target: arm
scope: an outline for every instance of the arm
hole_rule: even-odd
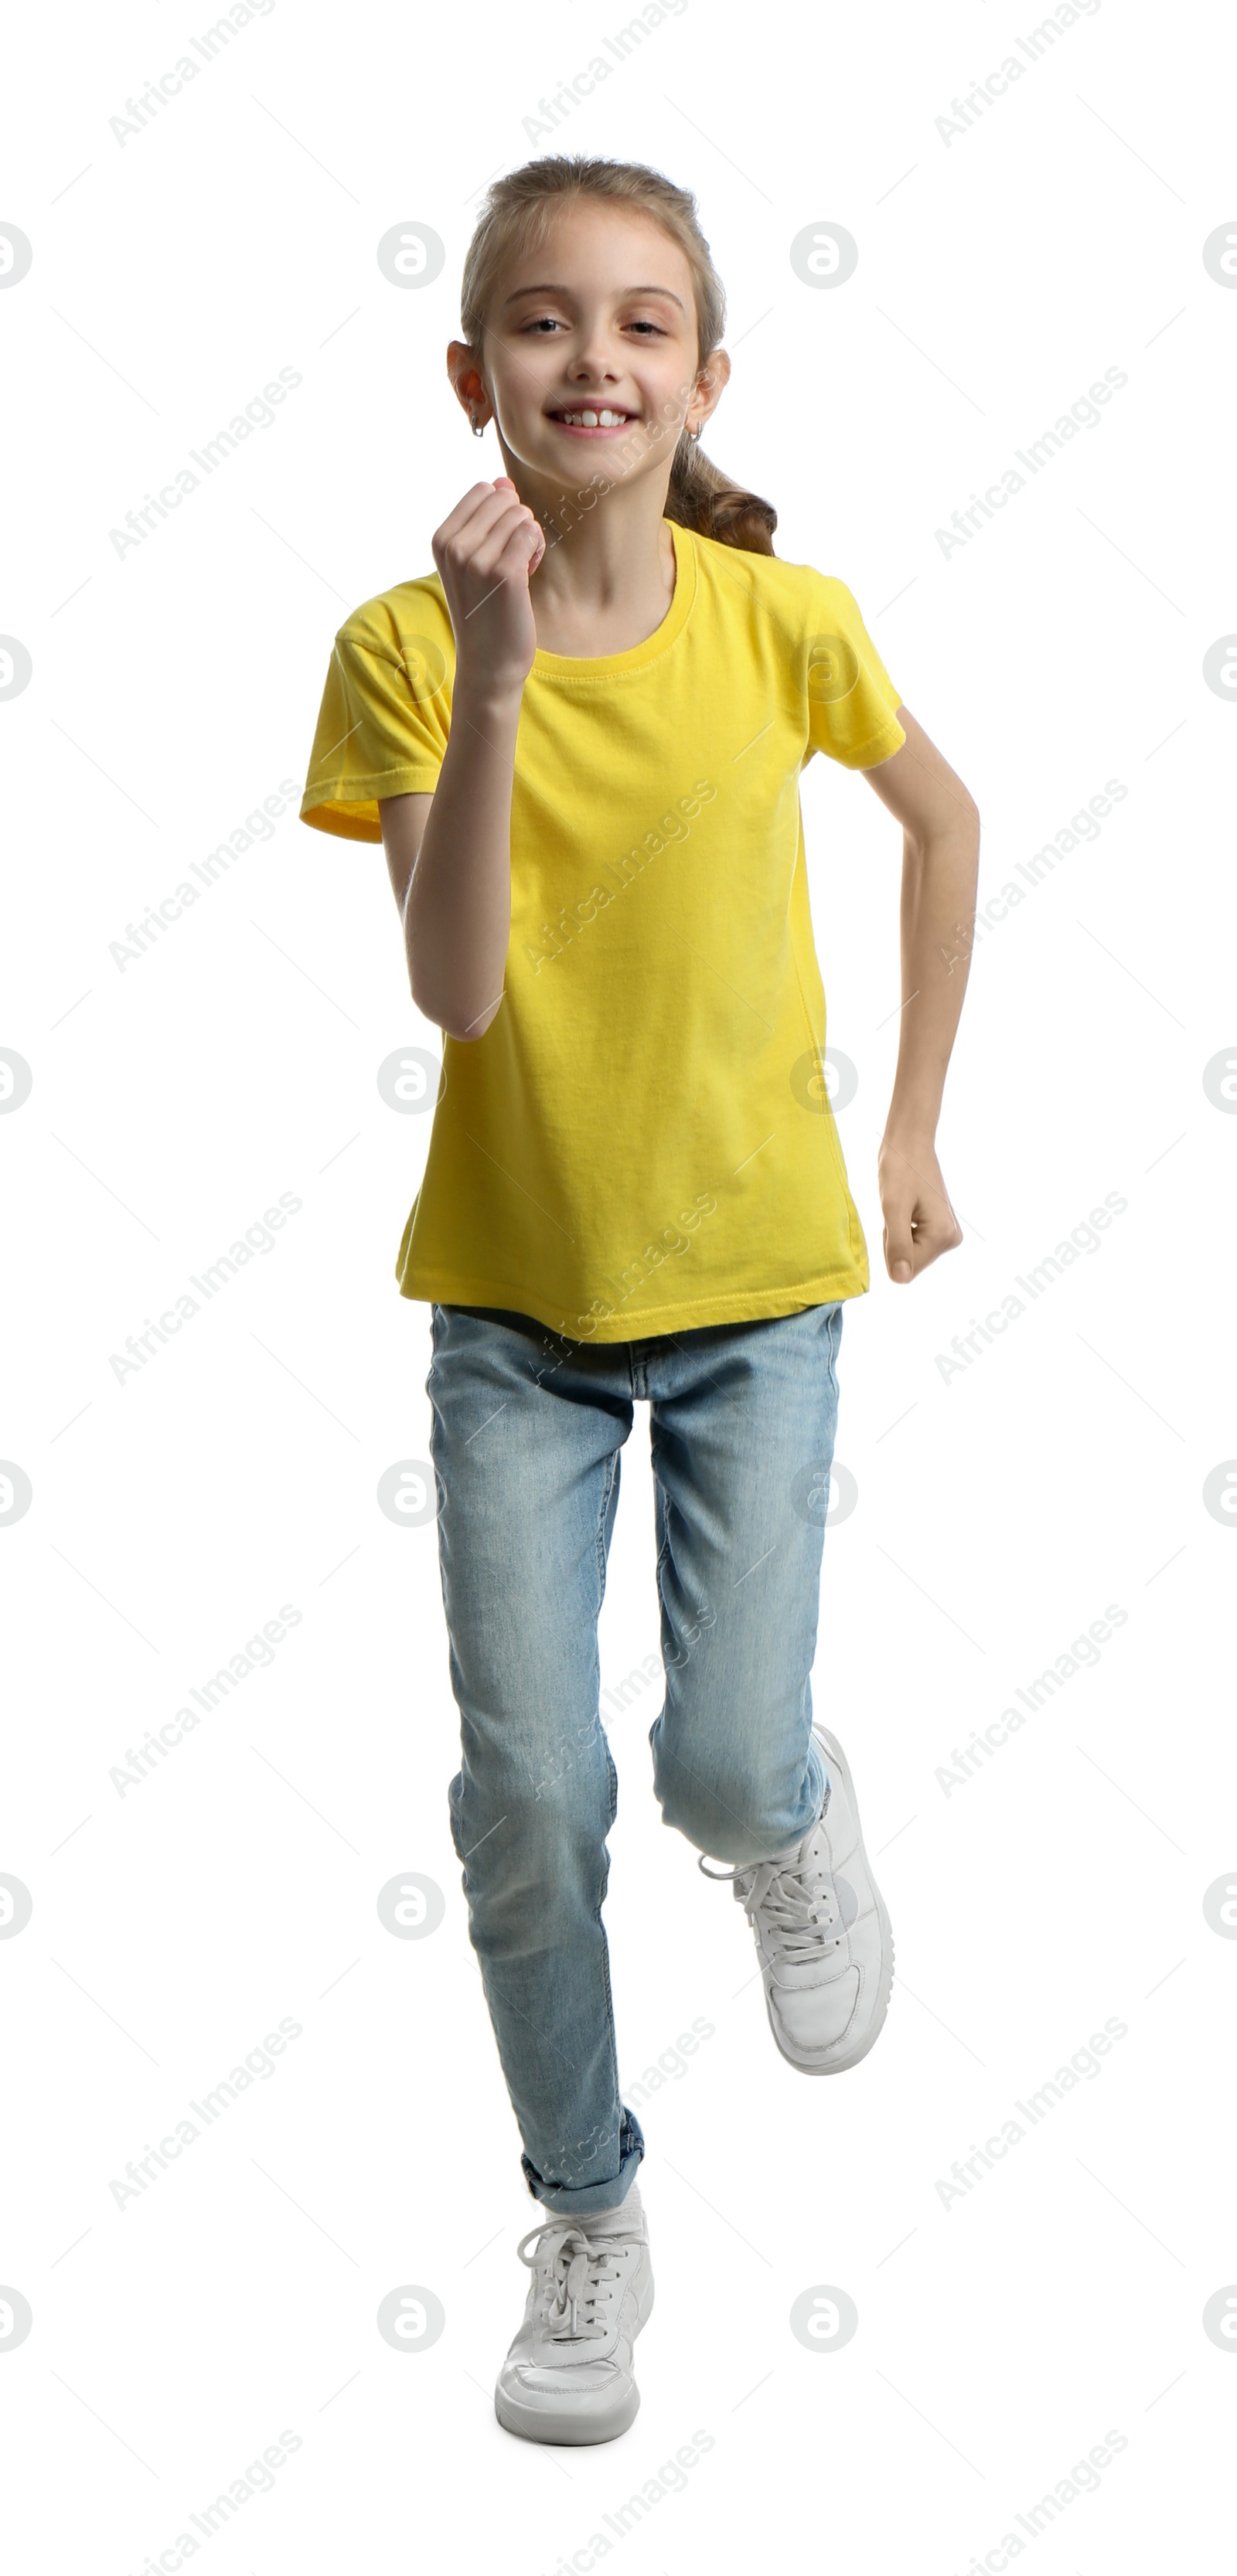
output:
[[[484,1034],[500,1007],[510,929],[510,811],[520,697],[480,697],[456,683],[448,743],[436,791],[379,799],[379,813],[389,874],[402,921],[411,995],[422,1014],[458,1040],[476,1040]]]
[[[938,1164],[934,1143],[945,1078],[966,988],[970,947],[958,948],[959,927],[974,920],[981,818],[973,798],[904,705],[897,712],[907,740],[895,754],[864,776],[904,829],[900,935],[903,1006],[895,1081],[878,1160],[878,1184],[884,1217],[884,1250],[890,1278],[903,1285],[963,1239]]]
[[[403,922],[411,996],[425,1016],[458,1040],[476,1040],[485,1033],[500,1007],[510,931],[510,814],[516,738],[523,688],[537,645],[528,583],[544,551],[544,533],[507,478],[473,487],[434,536],[433,550],[456,637],[456,667],[449,738],[436,791],[378,800],[387,865]]]

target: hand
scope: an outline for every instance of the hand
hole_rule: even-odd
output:
[[[521,692],[538,645],[528,583],[545,552],[545,534],[530,508],[521,503],[511,478],[474,485],[433,536],[432,549],[452,620],[457,652],[457,679],[501,694]]]
[[[932,1140],[928,1136],[909,1134],[894,1137],[887,1133],[878,1154],[878,1185],[884,1219],[883,1245],[888,1275],[897,1284],[908,1284],[941,1254],[956,1247],[964,1237],[950,1204]]]

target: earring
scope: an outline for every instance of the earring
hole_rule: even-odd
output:
[[[485,430],[485,423],[479,424],[471,414],[470,419],[473,435],[476,437],[483,437]]]
[[[698,443],[701,435],[702,424],[698,424],[695,428],[689,430],[688,434],[694,443]]]

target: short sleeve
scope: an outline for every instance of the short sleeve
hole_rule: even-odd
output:
[[[361,633],[354,618],[337,633],[326,678],[300,811],[303,822],[342,837],[381,842],[378,797],[435,790],[449,734],[448,670],[445,655],[433,637],[416,635],[411,653],[393,626],[389,637],[369,624]]]
[[[854,596],[841,581],[822,578],[812,609],[820,623],[807,637],[808,758],[816,750],[848,767],[860,769],[876,766],[900,747],[906,738],[896,712],[901,700],[867,632]]]

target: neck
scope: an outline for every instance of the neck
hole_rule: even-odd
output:
[[[663,514],[666,488],[661,477],[642,476],[631,486],[616,484],[609,492],[590,485],[582,466],[578,480],[557,490],[517,468],[514,459],[503,459],[522,499],[546,526],[547,550],[529,586],[539,648],[569,656],[594,657],[631,648],[655,631],[667,615],[675,589],[676,560],[670,527]],[[588,469],[606,479],[604,457]]]

